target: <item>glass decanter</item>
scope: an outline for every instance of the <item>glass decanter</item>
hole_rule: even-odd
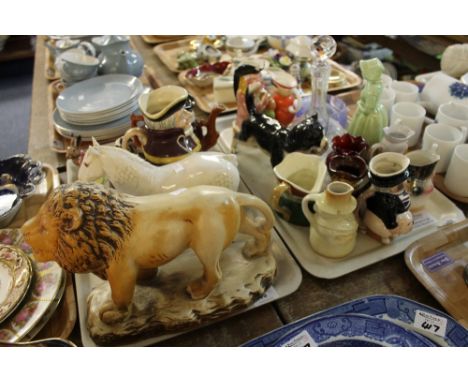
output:
[[[327,107],[327,100],[328,84],[331,68],[328,59],[334,55],[336,51],[336,41],[331,36],[323,35],[314,37],[312,48],[313,62],[311,68],[311,86],[312,90],[311,101],[311,114],[318,114],[318,119],[327,133],[328,130],[329,118]]]

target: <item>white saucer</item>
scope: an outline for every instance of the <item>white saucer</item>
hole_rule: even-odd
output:
[[[123,135],[127,129],[131,127],[131,122],[130,117],[131,113],[120,119],[107,123],[98,125],[86,126],[75,125],[68,123],[62,119],[57,109],[56,109],[53,114],[54,127],[59,134],[68,138],[80,136],[84,139],[94,137],[99,140],[114,138]],[[137,107],[134,111],[139,108]]]
[[[123,74],[111,74],[96,77],[77,83],[64,90],[57,98],[57,108],[65,113],[76,114],[83,114],[83,116],[96,115],[120,108],[138,97],[143,90],[143,86],[140,80],[134,76]]]

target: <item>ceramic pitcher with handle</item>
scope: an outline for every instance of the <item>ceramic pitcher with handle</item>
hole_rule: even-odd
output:
[[[315,251],[324,256],[334,258],[340,258],[349,254],[355,248],[358,227],[358,223],[354,213],[357,206],[357,201],[352,195],[353,187],[348,184],[343,182],[336,181],[330,183],[324,192],[319,194],[309,194],[305,196],[302,202],[302,209],[304,214],[310,223],[310,231],[309,240],[312,247]]]

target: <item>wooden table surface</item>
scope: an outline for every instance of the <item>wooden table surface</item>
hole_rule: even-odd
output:
[[[415,278],[405,265],[402,253],[393,257],[333,280],[320,279],[310,275],[304,271],[302,284],[296,292],[278,301],[167,341],[161,344],[169,346],[236,346],[285,324],[322,310],[360,297],[378,294],[393,294],[403,296],[442,310],[443,309],[438,303]],[[34,73],[30,130],[29,151],[33,158],[58,166],[64,165],[64,158],[50,151],[48,143],[47,87],[49,82],[44,77],[45,54],[44,39],[39,36],[37,43]],[[153,52],[153,46],[145,43],[139,36],[134,36],[131,41],[138,51],[142,54],[145,64],[153,70],[159,84],[179,84],[176,76],[165,67]],[[79,328],[77,323],[71,338],[79,343]]]

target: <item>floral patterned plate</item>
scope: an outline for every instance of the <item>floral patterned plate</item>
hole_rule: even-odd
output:
[[[55,262],[37,263],[34,261],[31,248],[24,242],[20,231],[15,229],[0,230],[0,244],[4,244],[19,248],[30,258],[32,265],[34,277],[28,292],[18,309],[3,322],[0,325],[0,340],[11,342],[15,342],[25,339],[31,339],[39,332],[46,323],[57,307],[63,294],[66,280],[65,273]]]
[[[0,244],[0,323],[4,321],[15,309],[23,299],[30,285],[32,277],[32,267],[28,256],[24,254],[22,250],[12,246]]]
[[[292,346],[309,347],[321,346],[332,347],[432,347],[436,346],[423,336],[405,329],[391,322],[373,317],[356,314],[339,314],[337,315],[320,317],[305,324],[286,334],[272,345],[276,347],[288,347]]]

